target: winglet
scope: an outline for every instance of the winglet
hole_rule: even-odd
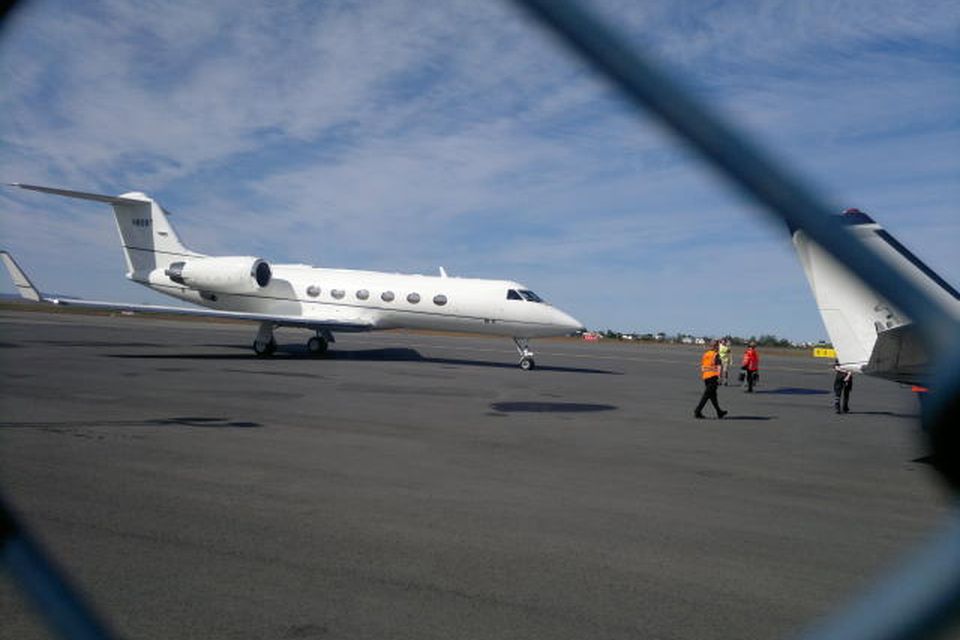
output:
[[[13,258],[7,251],[0,251],[0,256],[14,283],[21,297],[34,301],[40,301],[42,297],[39,292]]]
[[[448,276],[443,266],[440,266],[439,269],[440,273],[440,277],[445,278],[449,277]]]

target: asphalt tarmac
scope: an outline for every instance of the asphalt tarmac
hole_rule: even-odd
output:
[[[756,394],[721,387],[727,420],[695,420],[691,414],[702,388],[696,347],[536,341],[538,370],[522,372],[510,340],[395,333],[340,335],[329,358],[313,359],[305,351],[306,332],[281,330],[281,352],[270,360],[253,357],[251,325],[3,312],[0,318],[0,488],[119,635],[132,638],[765,638],[790,636],[828,612],[915,546],[948,509],[916,432],[917,403],[906,388],[861,377],[855,380],[849,416],[833,414],[830,362],[803,356],[761,355],[761,384]],[[4,572],[0,574],[0,637],[46,637],[46,632]]]

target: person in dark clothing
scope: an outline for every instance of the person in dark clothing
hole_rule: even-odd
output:
[[[694,411],[694,416],[699,419],[705,418],[702,411],[708,400],[712,403],[717,415],[718,419],[722,419],[728,413],[720,408],[718,401],[717,394],[721,365],[721,361],[718,352],[718,342],[714,341],[708,350],[703,354],[701,364],[701,374],[705,388],[700,400]]]
[[[834,405],[836,413],[849,413],[849,399],[852,388],[853,376],[853,372],[842,369],[836,360],[834,367],[835,373],[835,378],[833,388],[835,396]]]

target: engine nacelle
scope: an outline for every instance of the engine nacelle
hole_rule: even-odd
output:
[[[225,293],[252,293],[269,285],[272,275],[271,268],[265,260],[255,257],[232,256],[195,259],[171,263],[163,273],[174,282],[198,290]]]

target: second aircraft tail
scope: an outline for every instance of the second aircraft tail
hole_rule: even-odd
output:
[[[905,336],[911,335],[909,317],[863,283],[859,279],[801,231],[795,230],[792,240],[813,293],[824,324],[835,349],[841,366],[893,379],[913,378],[914,374],[906,375],[907,369],[914,373],[917,369],[916,340],[906,341]],[[933,297],[941,301],[948,312],[956,313],[960,307],[960,294],[871,218],[857,209],[848,209],[843,214],[843,222],[862,242],[913,280]],[[894,341],[898,346],[895,355],[891,355],[891,345]]]

